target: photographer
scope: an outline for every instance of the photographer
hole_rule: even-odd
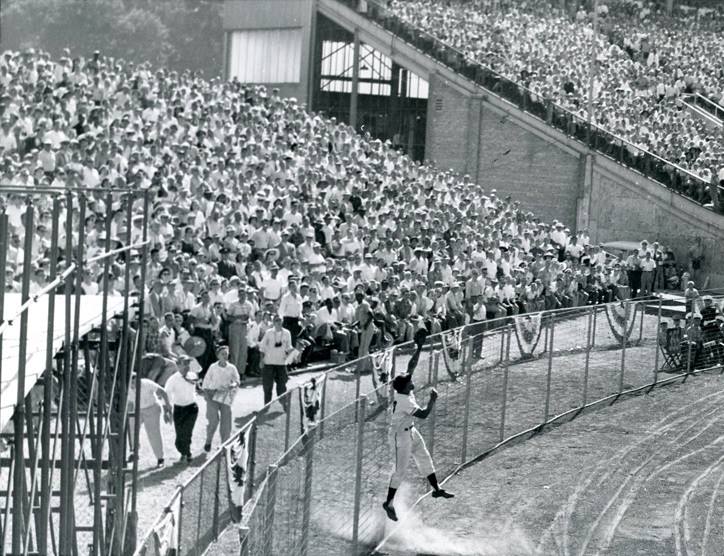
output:
[[[282,319],[278,314],[273,316],[273,327],[266,331],[259,345],[259,349],[263,356],[262,381],[265,405],[271,402],[273,386],[276,382],[276,389],[277,397],[281,397],[286,391],[286,384],[288,380],[286,359],[288,355],[292,350],[291,334],[289,330],[282,327]],[[288,399],[285,397],[280,400],[285,411],[287,411]]]

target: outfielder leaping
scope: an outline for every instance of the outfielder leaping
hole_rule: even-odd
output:
[[[394,391],[393,410],[390,433],[393,438],[395,450],[395,466],[390,478],[387,499],[382,505],[389,519],[397,522],[397,516],[393,504],[393,500],[397,490],[405,477],[411,453],[420,472],[426,477],[433,489],[432,496],[436,498],[452,498],[454,495],[442,489],[438,484],[432,459],[421,435],[414,425],[414,417],[426,419],[433,409],[437,396],[437,392],[433,387],[427,406],[423,409],[417,403],[413,392],[414,388],[412,376],[419,360],[421,351],[427,335],[425,330],[421,328],[415,335],[417,350],[408,364],[407,373],[398,376],[393,379],[392,384]]]

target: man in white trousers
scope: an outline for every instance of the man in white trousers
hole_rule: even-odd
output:
[[[397,522],[397,517],[393,502],[395,494],[405,477],[411,454],[421,474],[427,478],[433,489],[432,496],[436,498],[451,498],[455,496],[441,488],[438,484],[432,459],[421,435],[414,425],[414,418],[426,419],[433,409],[437,396],[435,388],[431,390],[428,405],[423,409],[418,405],[413,392],[414,386],[411,378],[419,359],[427,334],[423,328],[415,333],[415,340],[417,344],[417,350],[408,364],[407,373],[398,376],[393,379],[392,384],[394,390],[393,411],[390,431],[395,451],[395,466],[390,478],[387,499],[382,505],[389,519]]]
[[[164,467],[165,463],[163,442],[161,432],[161,419],[170,424],[172,410],[169,398],[164,388],[150,379],[142,378],[140,382],[140,408],[138,412],[134,412],[134,406],[136,393],[135,386],[136,381],[134,373],[130,381],[128,395],[128,410],[138,417],[142,426],[146,431],[148,439],[157,461],[157,467]],[[130,417],[128,422],[130,446],[134,447],[134,436],[135,428],[134,417]]]

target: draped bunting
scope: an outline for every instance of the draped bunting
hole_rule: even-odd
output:
[[[542,313],[538,313],[526,314],[515,317],[514,322],[515,335],[522,358],[526,359],[531,358],[540,339],[542,328]]]
[[[379,387],[390,381],[392,377],[394,358],[393,349],[388,349],[370,354],[370,358],[372,363],[372,377],[373,385],[379,403],[383,403],[387,396],[387,392],[383,391]]]
[[[150,539],[151,541],[150,546],[146,545],[143,556],[176,556],[178,548],[179,528],[178,530],[181,505],[181,496],[176,496],[173,502],[166,512],[163,517],[153,529]]]
[[[318,377],[313,377],[310,381],[306,383],[299,389],[300,401],[300,406],[302,410],[302,433],[306,433],[319,422],[323,392],[322,383],[324,379],[324,374]]]
[[[463,327],[446,331],[441,334],[442,352],[443,358],[447,372],[453,380],[457,379],[458,373],[462,364],[462,339]]]
[[[623,302],[619,304],[609,304],[605,305],[605,311],[609,326],[612,333],[619,342],[623,343],[625,337],[628,341],[634,326],[636,318],[636,314],[639,308],[637,304]]]
[[[249,455],[247,446],[246,431],[238,435],[237,439],[226,448],[227,452],[228,477],[230,490],[230,496],[232,504],[241,508],[244,504],[245,489]]]

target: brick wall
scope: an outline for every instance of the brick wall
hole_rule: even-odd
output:
[[[495,188],[499,194],[509,194],[525,207],[546,220],[560,219],[571,227],[575,227],[577,200],[582,173],[580,155],[547,137],[542,137],[525,128],[516,120],[477,96],[462,92],[435,74],[430,81],[430,94],[428,106],[426,157],[442,168],[451,168],[470,175],[489,190]]]
[[[471,120],[471,107],[475,104],[471,95],[460,91],[437,75],[432,75],[430,81],[429,97],[427,111],[426,158],[434,162],[442,169],[452,169],[461,173],[474,174],[474,157],[470,157],[468,152]]]
[[[592,223],[590,236],[601,242],[624,240],[637,241],[645,238],[650,242],[657,241],[673,248],[678,260],[686,264],[688,249],[697,236],[702,237],[706,256],[702,271],[710,280],[709,288],[724,286],[724,229],[721,225],[721,217],[632,172],[618,166],[602,157],[596,157],[591,195],[590,219]]]
[[[521,205],[547,221],[558,219],[574,229],[576,222],[576,208],[582,177],[580,154],[569,150],[547,137],[542,137],[521,125],[508,115],[485,102],[482,109],[481,139],[479,153],[479,180],[487,189],[494,188],[520,201]]]

